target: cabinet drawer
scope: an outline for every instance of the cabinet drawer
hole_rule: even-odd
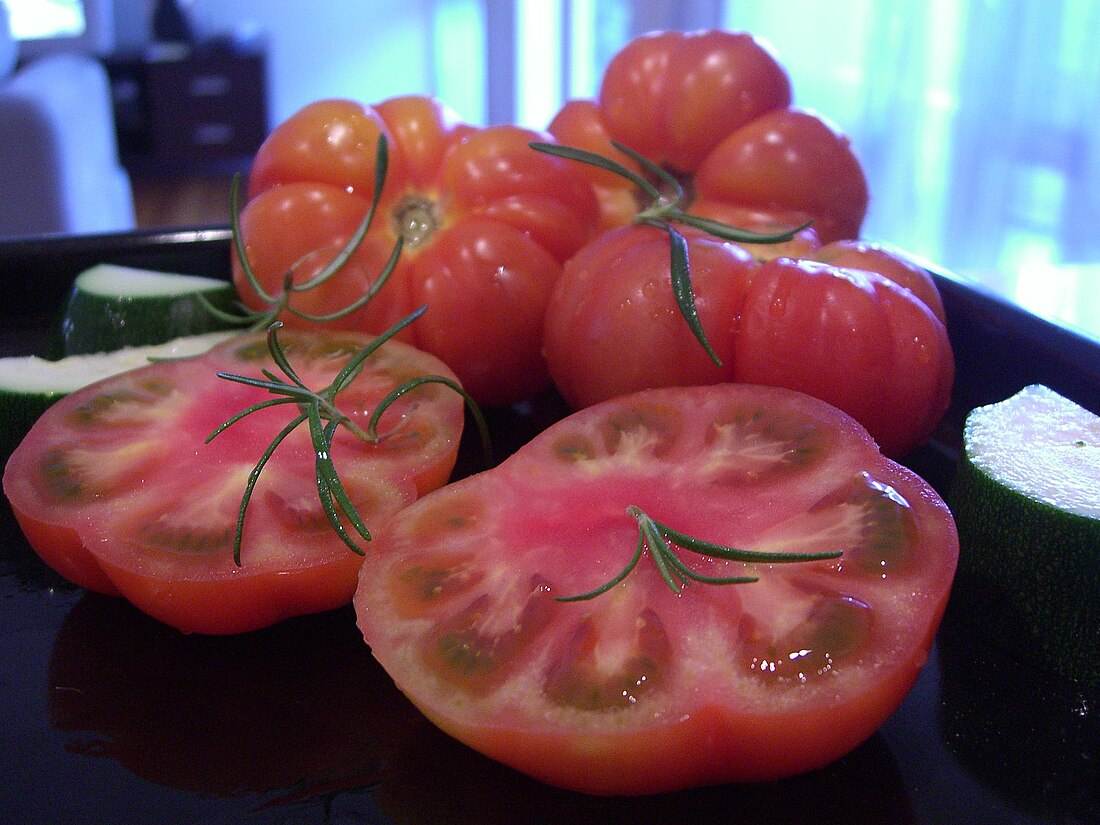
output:
[[[150,131],[155,154],[166,161],[183,163],[249,156],[253,155],[267,134],[265,63],[262,55],[215,52],[195,54],[184,59],[159,61],[149,65],[147,80]]]

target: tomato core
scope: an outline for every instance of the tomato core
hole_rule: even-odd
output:
[[[393,210],[394,227],[397,234],[402,237],[406,248],[417,248],[427,243],[442,222],[438,205],[423,197],[412,195],[403,199]]]

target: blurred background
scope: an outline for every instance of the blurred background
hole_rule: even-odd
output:
[[[888,242],[1007,294],[1039,313],[1100,333],[1100,128],[1100,4],[1090,0],[787,0],[783,3],[716,0],[293,0],[178,0],[6,0],[27,21],[36,13],[83,13],[93,27],[108,16],[107,33],[88,45],[109,66],[123,159],[134,183],[139,225],[222,219],[226,173],[267,130],[313,99],[343,95],[369,103],[410,92],[435,94],[473,124],[512,122],[543,129],[566,98],[596,96],[603,68],[612,55],[634,36],[655,29],[723,28],[749,31],[770,43],[792,76],[796,105],[819,110],[849,135],[869,177],[872,201],[863,236]],[[175,42],[221,45],[253,62],[238,67],[254,100],[238,102],[260,131],[224,156],[167,159],[148,147],[157,71],[181,56]],[[174,102],[169,108],[184,119],[187,107]],[[36,48],[24,39],[24,61]]]

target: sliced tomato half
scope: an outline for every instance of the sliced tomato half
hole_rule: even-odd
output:
[[[922,479],[882,455],[856,421],[825,403],[789,390],[746,384],[644,391],[589,407],[555,424],[500,465],[426,496],[394,517],[362,568],[354,605],[365,640],[401,690],[438,726],[478,751],[550,784],[596,794],[649,794],[699,785],[783,777],[823,766],[866,740],[901,703],[926,660],[952,584],[958,549],[954,523],[944,503]],[[713,584],[671,574],[666,581],[648,543],[633,571],[599,596],[567,602],[617,578],[639,546],[638,510],[668,528],[720,546],[782,554],[843,552],[839,557],[799,562],[745,563],[668,546],[696,576],[756,578],[751,584]]]
[[[262,370],[278,373],[262,333],[231,340],[196,358],[157,363],[97,383],[63,398],[42,416],[10,458],[3,477],[4,490],[31,546],[54,569],[83,588],[125,597],[151,616],[185,631],[222,634],[252,630],[292,616],[333,608],[351,601],[361,558],[339,539],[321,505],[316,484],[315,451],[305,424],[280,443],[261,473],[246,514],[239,567],[234,560],[233,536],[248,476],[272,440],[300,411],[294,404],[268,408],[240,420],[207,444],[205,439],[230,417],[272,396],[265,390],[219,378],[218,371],[262,378]],[[401,397],[381,418],[380,441],[369,444],[340,427],[332,444],[332,458],[353,503],[368,528],[447,481],[456,459],[463,421],[463,399],[452,389],[430,382]],[[455,376],[439,359],[392,340],[371,355],[354,381],[337,395],[337,406],[363,426],[383,396],[412,377],[424,375]],[[317,391],[328,385],[349,359],[372,340],[365,334],[284,331],[279,338],[300,380]]]

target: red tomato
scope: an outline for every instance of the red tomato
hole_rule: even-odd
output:
[[[630,226],[603,234],[568,262],[549,300],[544,331],[544,350],[554,384],[570,406],[577,409],[638,389],[735,381],[785,387],[816,395],[850,414],[871,432],[887,455],[899,457],[927,440],[949,405],[954,372],[953,354],[944,324],[914,292],[879,273],[780,257],[757,265],[745,248],[687,230],[693,290],[702,328],[723,366],[715,366],[689,329],[672,294],[668,234],[654,227]]]
[[[711,152],[700,166],[694,180],[698,198],[705,200],[717,200],[758,207],[769,211],[794,212],[814,220],[814,228],[823,243],[858,237],[868,203],[868,185],[860,163],[853,152],[848,139],[826,120],[811,112],[791,108],[772,111],[731,133]]]
[[[901,456],[927,440],[949,405],[955,364],[945,326],[915,294],[878,273],[781,258],[762,263],[744,300],[737,327],[733,376],[736,381],[787,387],[827,400],[854,417],[869,430],[887,455]]]
[[[261,377],[261,369],[275,370],[262,334],[228,341],[197,358],[156,363],[97,383],[63,398],[42,416],[9,459],[3,478],[4,491],[31,546],[53,568],[82,588],[125,597],[143,611],[186,632],[221,634],[252,630],[292,616],[334,608],[351,600],[361,559],[338,538],[322,510],[316,489],[315,450],[304,425],[281,442],[260,476],[246,516],[240,567],[233,562],[233,536],[246,479],[267,446],[299,410],[296,406],[272,407],[244,418],[207,444],[204,439],[231,416],[271,396],[267,391],[220,379],[217,371]],[[372,445],[339,428],[333,442],[333,459],[351,499],[369,527],[448,479],[456,457],[463,419],[463,402],[457,392],[429,383],[402,397],[382,418],[380,432],[393,434]],[[392,340],[368,358],[361,374],[337,396],[338,406],[362,424],[389,390],[418,375],[454,376],[440,360]],[[313,333],[285,332],[281,338],[293,366],[306,385],[321,390],[370,338],[356,333]]]
[[[941,321],[946,322],[945,312],[941,296],[934,280],[927,270],[901,252],[876,243],[849,239],[836,241],[819,248],[806,251],[791,257],[803,257],[840,267],[877,272],[909,290],[924,303]]]
[[[544,332],[544,351],[556,389],[572,407],[578,408],[633,391],[658,386],[716,383],[732,379],[734,323],[755,265],[748,251],[685,227],[682,231],[687,240],[696,307],[703,330],[723,366],[716,366],[693,335],[674,298],[670,269],[669,235],[664,231],[650,226],[633,225],[609,231],[590,243],[567,263],[549,301]]]
[[[718,221],[726,225],[762,234],[773,234],[789,231],[804,224],[807,216],[797,213],[771,212],[721,201],[697,201],[690,210],[692,214]],[[812,257],[821,246],[820,239],[812,225],[798,231],[789,241],[773,243],[736,242],[760,261],[778,257]]]
[[[284,277],[291,269],[298,284],[312,277],[334,257],[366,214],[373,194],[377,140],[384,133],[389,144],[389,171],[373,227],[347,268],[311,296],[295,292],[290,305],[315,314],[344,307],[376,279],[401,236],[404,248],[392,277],[365,309],[331,324],[378,333],[418,307],[424,293],[430,292],[437,303],[403,335],[406,341],[446,358],[472,396],[487,406],[530,397],[545,387],[549,379],[532,326],[564,261],[596,233],[599,205],[580,165],[531,150],[528,143],[552,137],[509,125],[478,129],[455,121],[453,114],[429,97],[411,96],[388,100],[373,107],[341,100],[315,102],[278,126],[257,153],[250,179],[250,200],[241,214],[242,238],[261,285],[271,295],[281,294]],[[258,310],[266,307],[234,261],[234,281],[245,303]],[[283,316],[288,325],[302,324],[294,315]]]
[[[719,31],[689,32],[662,32],[645,35],[627,44],[608,64],[597,101],[568,101],[548,127],[558,141],[622,161],[611,141],[623,144],[679,178],[688,197],[682,205],[698,215],[718,218],[712,213],[733,210],[727,222],[752,230],[754,214],[767,215],[796,226],[813,219],[814,244],[858,236],[868,203],[867,183],[859,161],[846,138],[820,116],[791,107],[791,86],[786,72],[768,48],[748,34]],[[631,187],[593,166],[585,170],[600,196],[604,226],[623,225],[638,212]]]
[[[613,161],[637,174],[641,174],[641,170],[635,161],[613,145],[596,101],[586,100],[572,100],[565,103],[548,126],[549,133],[562,145],[583,149]],[[621,175],[601,167],[584,165],[582,169],[589,177],[600,204],[600,228],[604,230],[629,224],[640,209],[639,194],[632,182]]]
[[[690,174],[726,136],[770,110],[784,108],[791,103],[790,79],[769,48],[750,34],[712,31],[686,33],[671,31],[645,35],[630,42],[612,57],[605,71],[599,93],[599,105],[610,136],[653,161],[682,174]]]
[[[924,663],[945,606],[957,561],[958,544],[951,514],[933,490],[913,473],[885,458],[855,421],[821,401],[783,389],[741,385],[647,391],[591,407],[554,425],[499,466],[428,495],[396,515],[363,565],[354,602],[360,628],[372,652],[411,701],[440,728],[494,759],[552,785],[598,794],[649,794],[714,783],[782,777],[824,766],[866,740],[900,704]],[[625,568],[639,544],[639,528],[628,507],[689,536],[730,547],[771,552],[844,551],[839,559],[792,563],[743,563],[681,551],[678,556],[698,576],[758,576],[756,583],[715,585],[692,581],[675,592],[661,576],[648,543],[632,572],[603,594],[586,601],[558,601],[597,589]]]

